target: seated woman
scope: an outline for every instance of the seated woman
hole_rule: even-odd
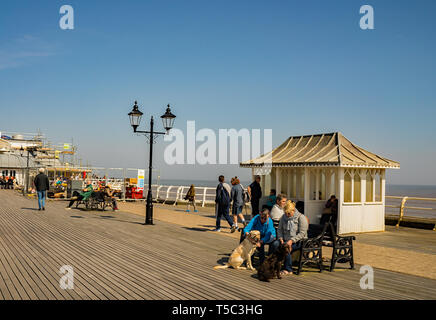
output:
[[[117,206],[116,198],[114,197],[114,193],[115,191],[111,189],[109,185],[108,185],[104,187],[104,191],[105,195],[111,198],[113,208],[114,212],[115,210],[119,210]]]
[[[285,214],[281,217],[278,228],[278,240],[274,241],[272,245],[271,251],[274,252],[278,248],[280,244],[286,243],[289,247],[291,252],[286,257],[284,265],[284,270],[280,273],[283,275],[292,274],[292,251],[298,250],[301,245],[300,241],[307,238],[308,224],[308,219],[296,209],[294,202],[288,200],[285,205],[284,210]]]
[[[338,209],[338,199],[334,196],[336,195],[332,195],[325,205],[325,208],[321,217],[320,224],[320,225],[324,226],[323,225],[328,222],[332,222],[334,226],[336,224]]]
[[[71,207],[74,203],[76,201],[83,201],[88,200],[91,195],[93,192],[93,188],[91,180],[87,180],[86,183],[87,184],[86,187],[81,191],[83,192],[74,191],[73,195],[69,204],[67,208],[65,209],[71,209]]]

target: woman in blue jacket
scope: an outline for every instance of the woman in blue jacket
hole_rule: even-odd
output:
[[[258,247],[260,264],[262,264],[265,258],[264,245],[269,243],[269,250],[268,254],[272,253],[272,247],[270,244],[274,241],[276,237],[276,233],[272,219],[269,216],[269,209],[263,209],[261,213],[255,216],[251,219],[249,223],[244,229],[245,236],[247,236],[250,231],[255,230],[261,231],[260,232],[261,241],[255,245]]]

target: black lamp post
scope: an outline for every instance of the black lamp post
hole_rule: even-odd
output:
[[[34,148],[25,147],[27,148],[25,150],[23,147],[24,146],[21,146],[20,151],[20,155],[23,156],[24,150],[28,151],[27,152],[27,161],[26,170],[25,181],[25,185],[23,189],[24,193],[24,194],[28,194],[29,178],[29,157],[31,152],[33,155]]]
[[[166,132],[158,132],[154,131],[154,121],[153,116],[151,116],[150,123],[150,131],[142,131],[136,130],[140,124],[143,113],[139,109],[136,100],[135,102],[132,111],[128,113],[130,120],[131,125],[133,128],[134,133],[140,133],[148,136],[150,144],[149,159],[149,163],[148,188],[146,204],[146,216],[145,225],[153,225],[153,212],[152,193],[151,189],[152,175],[152,165],[153,143],[154,135],[163,135],[167,133],[172,129],[176,116],[171,113],[170,105],[168,103],[166,111],[161,117],[163,124],[163,126],[166,130]]]

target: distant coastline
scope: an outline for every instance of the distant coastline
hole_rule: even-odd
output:
[[[410,196],[430,198],[436,198],[436,185],[415,185],[393,184],[386,184],[386,195],[397,196]],[[199,187],[213,187],[217,185],[218,181],[216,180],[200,180],[192,179],[194,180],[182,179],[160,179],[159,184],[164,185],[181,185],[188,186],[192,184]],[[242,185],[247,186],[252,182],[249,181],[241,181]],[[227,178],[226,182],[229,182],[229,178]],[[154,181],[155,184],[158,181]]]

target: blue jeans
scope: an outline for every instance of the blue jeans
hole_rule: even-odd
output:
[[[297,242],[292,244],[292,248],[291,253],[286,256],[284,265],[284,269],[289,272],[292,272],[292,252],[299,249],[301,245],[301,242]],[[270,245],[270,249],[268,254],[270,254],[272,253],[279,248],[280,244],[280,240],[276,240]]]
[[[45,207],[45,201],[46,195],[46,191],[37,191],[38,201],[39,209],[41,209]]]
[[[223,206],[217,205],[218,209],[217,207],[216,224],[216,229],[220,229],[221,217],[222,216],[224,216],[231,228],[233,226],[233,222],[229,215],[229,206]]]
[[[259,257],[259,263],[262,264],[265,258],[265,251],[264,247],[266,243],[267,244],[269,245],[268,255],[269,255],[277,249],[279,247],[274,247],[274,243],[275,243],[274,237],[271,236],[269,240],[266,242],[261,244],[261,245],[257,250]],[[253,258],[254,254],[252,257],[252,262],[253,260]]]

